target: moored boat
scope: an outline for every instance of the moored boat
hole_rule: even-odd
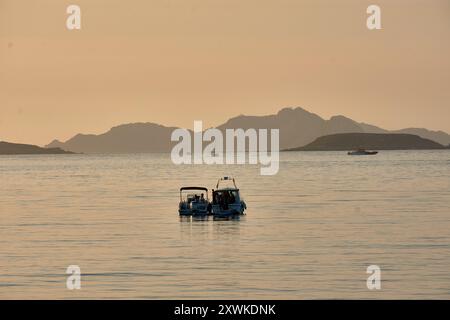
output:
[[[216,185],[216,189],[212,191],[212,214],[216,217],[227,217],[237,215],[242,215],[247,207],[241,196],[240,192],[236,185],[234,178],[230,177],[224,177],[219,179]],[[219,187],[220,183],[225,181],[232,181],[232,187]]]
[[[204,187],[180,187],[180,193],[179,214],[183,216],[200,215],[207,215],[211,213],[211,205],[209,201],[208,194],[208,189]],[[185,194],[186,191],[192,191],[189,193]]]
[[[348,155],[374,155],[378,154],[378,151],[367,151],[364,149],[359,149],[355,151],[352,151],[348,152]]]

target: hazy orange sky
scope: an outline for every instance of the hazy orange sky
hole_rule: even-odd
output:
[[[389,129],[397,129],[414,126],[450,132],[450,0],[392,0],[386,1],[336,0],[144,0],[140,1],[90,0],[0,0],[0,140],[44,145],[55,138],[65,140],[78,133],[101,133],[118,124],[133,122],[151,122],[191,128],[195,119],[203,120],[206,126],[217,125],[238,114],[275,114],[280,108],[300,106],[325,118],[339,114]],[[82,29],[77,31],[66,30],[66,7],[71,4],[80,5],[82,12]],[[366,27],[366,7],[377,3],[382,9],[382,30],[369,31]]]

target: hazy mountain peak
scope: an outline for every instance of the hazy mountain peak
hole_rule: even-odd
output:
[[[64,143],[57,139],[54,139],[52,142],[45,146],[45,148],[61,148],[64,144]]]
[[[355,121],[349,118],[342,115],[335,115],[333,116],[328,120],[333,121],[346,121],[356,123]]]
[[[110,129],[110,131],[121,130],[133,128],[138,128],[157,127],[163,127],[165,126],[151,122],[136,122],[134,123],[130,123],[122,124],[115,126]]]
[[[306,110],[301,107],[285,107],[278,111],[277,116],[285,117],[286,116],[298,116],[307,115],[319,117],[319,116]]]
[[[297,112],[306,112],[305,110],[300,107],[295,108],[291,107],[285,107],[278,111],[277,115],[281,116],[286,115],[295,114]]]
[[[331,134],[343,133],[358,132],[362,132],[364,131],[358,123],[351,119],[341,115],[336,115],[338,116],[333,116],[327,121],[326,122],[324,133],[328,135]]]

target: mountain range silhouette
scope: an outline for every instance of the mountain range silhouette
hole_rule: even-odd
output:
[[[221,130],[242,128],[243,129],[280,129],[280,149],[290,149],[304,146],[323,136],[344,133],[396,133],[417,135],[422,138],[431,140],[445,146],[450,145],[450,135],[442,131],[432,131],[422,128],[409,128],[392,131],[386,130],[370,124],[360,123],[341,115],[334,116],[327,120],[302,108],[284,108],[276,114],[263,116],[252,116],[242,115],[232,118],[216,128]],[[171,142],[170,137],[175,127],[168,127],[153,123],[131,123],[117,126],[102,134],[97,135],[91,134],[78,134],[64,142],[54,140],[45,147],[50,148],[60,148],[64,150],[80,153],[135,153],[158,152],[169,152],[176,142]]]

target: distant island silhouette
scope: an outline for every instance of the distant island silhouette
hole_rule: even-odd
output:
[[[38,146],[26,144],[9,143],[9,142],[0,141],[0,155],[10,155],[43,154],[72,154],[73,152],[66,151],[59,148],[42,148]]]
[[[450,135],[441,131],[432,131],[421,128],[410,128],[393,131],[389,131],[370,124],[360,123],[341,115],[332,117],[326,120],[315,114],[300,108],[284,108],[276,114],[263,116],[250,116],[242,115],[232,118],[217,128],[223,131],[228,128],[233,129],[241,128],[246,129],[252,128],[259,129],[280,129],[280,149],[290,149],[305,146],[320,137],[340,133],[372,133],[387,134],[389,139],[396,138],[391,134],[412,134],[446,146],[450,144]],[[136,153],[159,152],[170,152],[174,144],[170,140],[171,133],[176,127],[168,127],[153,123],[132,123],[117,126],[102,134],[97,135],[91,134],[78,134],[64,142],[54,140],[45,147],[52,148],[59,148],[79,153]]]
[[[343,133],[323,136],[318,138],[311,143],[305,146],[284,150],[287,151],[341,151],[356,150],[360,148],[375,150],[425,150],[444,149],[446,148],[437,142],[422,138],[416,135],[406,134],[386,134],[364,133]]]

